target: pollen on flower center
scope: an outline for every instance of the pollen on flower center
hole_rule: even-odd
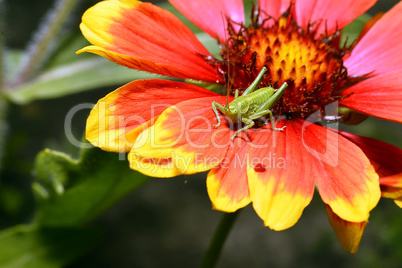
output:
[[[347,80],[347,71],[343,64],[342,57],[347,50],[339,47],[339,31],[330,36],[317,37],[313,25],[309,31],[300,27],[288,16],[282,16],[276,22],[272,19],[258,23],[256,18],[251,26],[242,28],[238,31],[231,30],[229,39],[222,47],[221,53],[223,60],[214,65],[230,86],[232,95],[235,89],[246,89],[255,78],[264,65],[268,70],[260,87],[272,86],[276,89],[286,81],[289,85],[284,95],[272,110],[277,115],[284,115],[303,118],[337,99],[336,93]]]

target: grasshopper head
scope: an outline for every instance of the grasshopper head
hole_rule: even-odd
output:
[[[228,107],[227,109],[226,107],[226,116],[228,117],[235,123],[241,120],[241,107],[239,107],[238,103],[230,103]]]

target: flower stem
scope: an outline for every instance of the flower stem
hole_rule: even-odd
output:
[[[24,60],[22,63],[19,74],[13,84],[14,86],[27,81],[31,78],[42,64],[48,54],[50,56],[49,50],[54,41],[54,37],[59,33],[66,20],[75,6],[78,0],[58,0],[56,3],[54,8],[50,11],[42,22],[34,38],[33,42],[29,46]]]
[[[206,253],[202,261],[200,268],[211,268],[215,266],[218,260],[226,239],[240,211],[237,211],[233,213],[224,213],[224,214],[213,236],[212,240]]]

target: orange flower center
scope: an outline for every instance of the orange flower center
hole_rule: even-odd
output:
[[[275,115],[285,115],[289,117],[297,117],[304,118],[327,105],[340,97],[336,95],[347,80],[347,71],[343,64],[342,56],[349,50],[339,47],[340,39],[339,30],[334,35],[317,37],[314,26],[309,31],[298,26],[291,16],[282,16],[276,21],[271,19],[258,23],[254,20],[251,26],[235,31],[229,26],[229,39],[222,47],[221,53],[223,60],[214,63],[216,69],[222,76],[233,96],[235,89],[244,89],[248,87],[258,74],[264,65],[268,70],[260,86],[265,87],[270,86],[277,88],[285,82],[289,85],[280,101],[272,109]]]

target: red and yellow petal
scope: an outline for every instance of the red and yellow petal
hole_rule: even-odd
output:
[[[395,203],[400,207],[402,207],[401,205],[402,197],[402,179],[400,174],[397,175],[391,176],[389,176],[384,178],[380,178],[380,183],[383,197],[388,198],[394,199]]]
[[[349,222],[342,219],[334,213],[328,205],[326,205],[326,209],[328,216],[329,221],[331,225],[335,231],[338,239],[341,245],[344,250],[353,254],[357,252],[359,247],[360,242],[365,228],[368,222],[369,221],[355,222]]]
[[[240,24],[245,22],[244,15],[244,8],[242,0],[194,0],[190,1],[186,0],[169,0],[169,2],[191,21],[201,29],[214,38],[220,40],[223,44],[229,35],[227,32],[227,27],[228,27],[226,18],[229,17],[230,19],[239,24],[234,24],[235,29],[238,29]]]
[[[171,159],[172,164],[171,168],[176,170],[182,174],[191,174],[208,170],[219,164],[221,160],[226,154],[231,131],[223,124],[218,129],[213,126],[217,124],[217,120],[212,108],[212,102],[218,100],[224,100],[224,97],[210,93],[213,97],[194,99],[182,102],[167,109],[161,114],[153,126],[141,133],[138,137],[129,155],[130,164],[133,169],[137,169],[138,160],[149,159]],[[168,177],[166,171],[158,165],[152,166],[156,170],[152,176],[163,177]],[[141,172],[147,174],[146,171],[138,169]]]
[[[305,122],[303,128],[303,139],[306,155],[310,160],[315,162],[318,173],[316,176],[316,183],[321,197],[324,202],[330,206],[334,213],[344,220],[352,222],[362,222],[367,220],[369,216],[369,212],[375,207],[379,200],[381,195],[379,184],[379,177],[369,160],[361,149],[352,142],[335,132],[327,128]]]
[[[247,177],[247,160],[249,148],[248,141],[247,143],[248,138],[243,132],[238,135],[235,140],[228,145],[228,151],[225,157],[221,160],[219,165],[215,167],[208,173],[207,180],[207,185],[208,193],[214,209],[229,212],[233,212],[249,204],[250,202],[250,198],[249,187]]]
[[[259,129],[251,143],[247,173],[248,177],[251,199],[254,208],[258,215],[264,220],[264,224],[274,230],[282,230],[293,226],[299,219],[304,209],[310,202],[313,196],[315,183],[314,181],[315,171],[314,166],[306,155],[301,140],[301,130],[298,124],[294,124],[293,121],[282,120],[275,126],[280,127],[287,126],[283,131],[273,131],[269,128]]]
[[[380,74],[402,69],[402,55],[400,52],[402,49],[402,33],[400,27],[402,23],[402,2],[399,2],[378,21],[374,25],[364,36],[359,42],[353,50],[349,58],[346,59],[344,63],[348,70],[348,74],[353,76],[357,75],[374,74]]]
[[[344,99],[340,100],[340,104],[362,113],[381,118],[398,122],[402,122],[402,70],[381,74],[363,81],[343,91],[341,94],[345,96],[352,94],[352,95]]]
[[[402,198],[400,198],[395,200],[394,199],[395,204],[399,206],[401,209],[402,207]]]
[[[120,152],[129,151],[140,133],[154,123],[149,120],[155,117],[159,116],[164,110],[173,105],[190,98],[200,98],[210,96],[211,92],[199,87],[184,83],[160,80],[156,79],[138,80],[127,84],[119,88],[98,101],[92,110],[87,120],[86,133],[86,139],[96,146],[108,151]]]
[[[342,0],[334,1],[312,0],[297,0],[295,4],[296,16],[298,24],[307,29],[309,23],[320,23],[318,27],[318,34],[333,34],[337,29],[341,29],[347,25],[374,5],[377,0]]]
[[[165,178],[174,177],[182,174],[182,172],[176,167],[173,159],[171,155],[150,157],[144,157],[140,155],[133,150],[128,154],[128,159],[130,163],[130,167],[131,169],[139,171],[144,174],[148,176],[154,177]]]
[[[202,56],[210,56],[209,52],[202,45],[195,36],[182,22],[169,12],[149,3],[144,3],[134,0],[111,0],[100,2],[86,11],[83,17],[80,27],[83,34],[89,42],[93,44],[77,52],[91,52],[105,57],[119,64],[132,68],[168,76],[183,78],[189,78],[211,82],[216,82],[219,78],[215,70],[206,62]]]

